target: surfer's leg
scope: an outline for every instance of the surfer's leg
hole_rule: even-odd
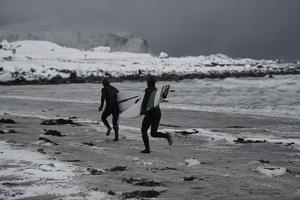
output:
[[[149,116],[147,115],[146,115],[143,120],[142,125],[141,131],[144,144],[145,148],[146,149],[140,152],[143,153],[150,153],[150,149],[149,140],[147,132],[148,128],[149,130],[150,125],[151,125]]]
[[[115,133],[115,137],[114,141],[118,141],[119,139],[119,130],[118,121],[119,115],[119,111],[118,109],[114,109],[112,113],[112,118],[113,128]]]
[[[164,138],[166,138],[165,135],[166,134],[160,133],[157,132],[159,125],[161,117],[161,113],[160,110],[156,110],[156,111],[151,113],[151,116],[149,120],[151,124],[151,131],[150,135],[153,137]]]
[[[110,127],[108,120],[107,122],[107,117],[112,113],[111,110],[112,109],[110,109],[107,107],[106,107],[103,112],[101,118],[104,124],[107,128],[108,129],[106,134],[107,136],[111,133],[109,132],[113,129]]]
[[[161,113],[160,111],[156,113],[152,117],[151,131],[150,135],[155,138],[164,138],[168,140],[169,145],[172,145],[173,144],[173,140],[171,135],[168,133],[164,133],[156,131],[158,130],[158,129],[161,117]]]

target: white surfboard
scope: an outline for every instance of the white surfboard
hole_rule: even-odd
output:
[[[123,112],[132,106],[139,97],[136,95],[131,93],[123,92],[119,92],[117,98],[117,99],[119,106],[119,111],[120,113]]]
[[[146,111],[147,111],[159,105],[159,103],[166,99],[169,93],[170,87],[170,85],[165,85],[163,86],[158,88],[157,91],[156,91],[150,95],[148,103],[146,106]],[[139,117],[141,114],[141,108],[143,99],[141,98],[137,98],[132,106],[126,110],[121,113],[120,112],[120,117],[127,118],[132,118]]]

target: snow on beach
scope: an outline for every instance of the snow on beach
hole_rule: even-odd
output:
[[[95,81],[95,77],[119,77],[131,79],[138,79],[143,76],[150,74],[161,76],[167,75],[166,79],[173,79],[169,76],[174,76],[192,78],[198,77],[203,78],[207,77],[216,78],[222,78],[232,76],[263,76],[267,74],[300,74],[300,64],[293,64],[289,63],[281,64],[277,61],[269,60],[239,59],[233,59],[221,54],[207,56],[189,57],[191,56],[178,58],[165,56],[156,57],[149,54],[142,54],[123,52],[111,52],[109,47],[98,47],[87,51],[78,49],[63,47],[53,43],[45,41],[18,41],[11,43],[12,49],[16,49],[16,53],[14,56],[11,50],[0,49],[0,82],[4,83],[18,80],[25,81],[49,81],[58,82],[65,79],[75,82],[84,82],[77,77],[83,78],[89,82]]]
[[[94,191],[88,191],[77,182],[76,183],[77,172],[80,170],[70,164],[64,163],[51,159],[47,156],[26,150],[11,146],[4,142],[0,141],[0,195],[0,199],[14,199],[27,198],[42,195],[48,195],[53,198],[53,197],[67,199],[100,199],[109,198],[106,194]]]

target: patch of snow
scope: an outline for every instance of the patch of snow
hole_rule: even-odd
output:
[[[146,161],[142,161],[142,165],[146,167],[148,166],[152,166],[154,164],[152,162]]]
[[[169,55],[167,53],[163,52],[162,51],[159,55],[160,60],[161,59],[165,59],[169,57]]]
[[[287,173],[287,169],[283,167],[269,166],[261,166],[257,167],[254,171],[255,171],[259,173],[265,175],[269,177],[281,176]]]
[[[189,167],[195,166],[201,164],[199,160],[191,158],[192,159],[186,159],[185,158],[184,163]]]
[[[111,48],[110,47],[98,46],[100,47],[96,47],[92,49],[91,50],[91,51],[98,52],[111,52]]]
[[[43,195],[52,195],[60,199],[87,199],[105,199],[109,198],[104,192],[92,192],[92,195],[81,186],[77,179],[78,168],[70,164],[54,160],[50,160],[50,158],[45,155],[9,146],[9,145],[2,141],[0,141],[0,153],[1,151],[0,162],[1,166],[0,173],[0,179],[1,181],[1,177],[17,177],[18,181],[12,180],[5,180],[0,182],[0,190],[5,192],[0,194],[0,199],[13,199],[28,198]],[[9,183],[16,186],[7,185],[2,183]]]

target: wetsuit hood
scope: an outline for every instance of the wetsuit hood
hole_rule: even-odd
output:
[[[106,87],[110,85],[109,82],[109,80],[105,78],[105,79],[102,80],[102,83],[104,87]]]
[[[150,75],[147,79],[147,86],[150,87],[155,87],[156,81],[155,77],[151,76]]]

